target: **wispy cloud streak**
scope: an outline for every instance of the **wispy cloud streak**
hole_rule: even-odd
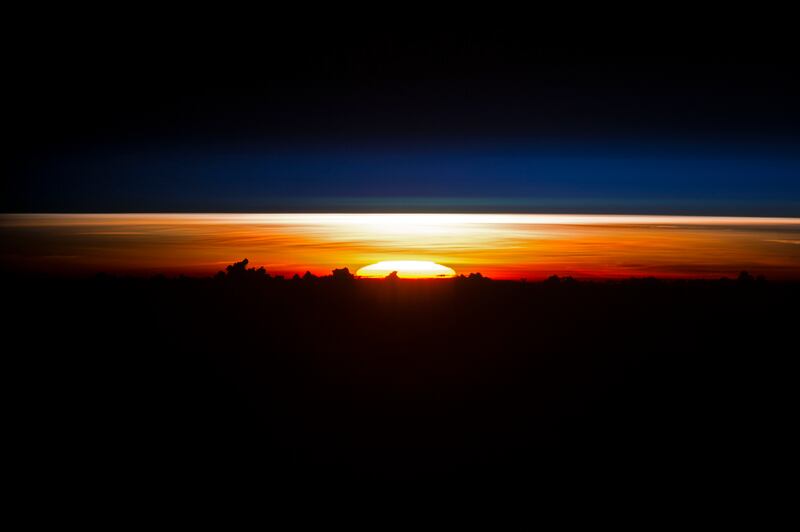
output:
[[[668,277],[710,277],[733,275],[744,269],[774,278],[800,278],[800,246],[790,245],[800,243],[800,218],[772,218],[611,215],[270,213],[262,214],[30,214],[0,215],[0,255],[6,268],[69,273],[117,272],[124,273],[183,273],[199,275],[214,273],[223,265],[245,257],[275,273],[326,273],[335,267],[347,266],[353,269],[384,260],[429,260],[452,267],[459,273],[478,271],[495,278],[541,278],[552,274],[607,278],[649,275]]]

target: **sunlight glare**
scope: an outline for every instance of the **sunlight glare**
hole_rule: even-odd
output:
[[[431,261],[383,261],[366,266],[360,269],[356,272],[356,276],[364,278],[384,278],[393,272],[397,272],[398,278],[412,279],[447,278],[454,277],[456,274],[454,270],[446,266],[441,265]]]

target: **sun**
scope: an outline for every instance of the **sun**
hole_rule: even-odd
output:
[[[396,271],[399,278],[410,279],[450,278],[456,275],[454,270],[446,266],[441,265],[431,261],[382,261],[359,269],[356,273],[356,277],[367,278],[384,278]]]

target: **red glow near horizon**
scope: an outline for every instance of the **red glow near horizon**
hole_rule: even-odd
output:
[[[744,270],[778,279],[800,279],[800,219],[711,217],[598,215],[439,214],[24,214],[0,216],[3,263],[13,269],[78,274],[104,272],[130,274],[167,274],[210,275],[247,256],[252,266],[263,266],[271,273],[289,276],[307,271],[323,276],[335,268],[347,266],[352,271],[380,261],[431,261],[452,268],[458,274],[477,272],[496,279],[541,279],[554,274],[579,278],[619,278],[645,276],[672,278],[715,278]]]

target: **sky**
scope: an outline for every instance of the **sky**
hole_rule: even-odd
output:
[[[99,272],[128,275],[181,274],[207,277],[246,257],[253,267],[263,267],[271,274],[289,277],[307,272],[328,276],[334,268],[347,267],[353,272],[382,261],[432,261],[463,275],[479,272],[494,279],[539,280],[555,274],[589,280],[655,276],[661,278],[734,278],[743,270],[772,279],[797,280],[800,275],[800,218],[624,215],[564,215],[420,213],[344,213],[191,214],[0,214],[0,264],[10,271],[84,276]]]
[[[421,31],[383,25],[289,24],[266,23],[259,31],[235,26],[163,25],[155,27],[132,16],[106,26],[22,18],[4,38],[8,51],[5,125],[10,138],[3,147],[1,212],[405,212],[611,213],[770,216],[800,216],[800,109],[796,61],[791,52],[791,35],[774,25],[757,30],[757,20],[744,27],[720,24],[677,33],[669,26],[641,26],[637,34],[554,34],[511,24],[467,26],[433,24]]]

